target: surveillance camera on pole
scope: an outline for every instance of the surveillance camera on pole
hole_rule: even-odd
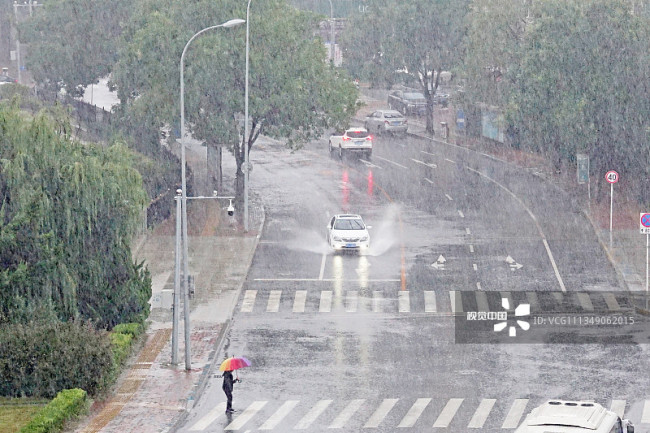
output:
[[[234,207],[232,203],[232,199],[230,199],[229,205],[227,209],[227,212],[228,216],[233,216],[234,214]]]

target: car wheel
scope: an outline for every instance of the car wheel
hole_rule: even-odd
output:
[[[381,135],[382,133],[382,126],[380,125],[377,126],[377,132],[376,130],[377,135]]]
[[[338,151],[339,160],[340,159],[344,158],[343,157],[343,151],[342,147],[339,146]]]
[[[332,143],[330,140],[329,145],[329,152],[332,153],[333,151]]]

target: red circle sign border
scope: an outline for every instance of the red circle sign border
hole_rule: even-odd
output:
[[[619,175],[616,171],[612,170],[610,170],[605,174],[605,178],[608,183],[612,184],[617,183],[619,179]],[[616,176],[616,180],[614,181],[610,181],[608,177],[609,174],[615,174]]]
[[[650,216],[650,213],[643,213],[640,218],[640,222],[643,227],[650,227],[650,221],[646,226],[643,221],[645,216]]]

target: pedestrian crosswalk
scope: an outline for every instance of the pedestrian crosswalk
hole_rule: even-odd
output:
[[[297,400],[278,401],[274,400],[258,400],[250,402],[243,411],[226,416],[224,402],[218,404],[204,415],[188,423],[188,432],[208,431],[218,420],[226,431],[252,430],[277,431],[297,430],[310,431],[337,429],[344,431],[363,429],[393,428],[422,430],[451,428],[472,431],[483,429],[498,430],[515,430],[529,411],[547,401],[542,399],[517,398],[511,401],[492,398],[477,399],[451,398],[445,400],[428,397],[414,398],[356,399],[344,400],[324,399],[309,402]],[[634,419],[634,414],[626,414],[625,410],[638,403],[619,399],[609,401],[609,409],[622,418],[627,417],[635,424],[650,424],[650,400],[639,401],[643,408],[639,419]]]
[[[288,311],[295,313],[330,313],[335,312],[354,313],[361,312],[384,313],[426,313],[442,315],[462,315],[468,312],[489,312],[504,311],[504,302],[512,309],[521,304],[529,304],[531,313],[559,312],[566,313],[584,313],[603,312],[614,313],[633,308],[633,303],[627,292],[509,292],[487,291],[439,291],[429,290],[415,291],[395,290],[391,291],[385,290],[362,291],[358,290],[337,291],[327,290],[316,291],[298,290],[274,290],[265,291],[259,290],[246,290],[239,306],[240,312],[245,313],[259,312],[276,313]]]

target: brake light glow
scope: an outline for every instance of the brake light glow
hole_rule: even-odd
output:
[[[372,140],[372,136],[370,135],[365,138],[368,140]]]
[[[343,137],[343,141],[351,140],[350,139],[350,137],[344,136]]]

